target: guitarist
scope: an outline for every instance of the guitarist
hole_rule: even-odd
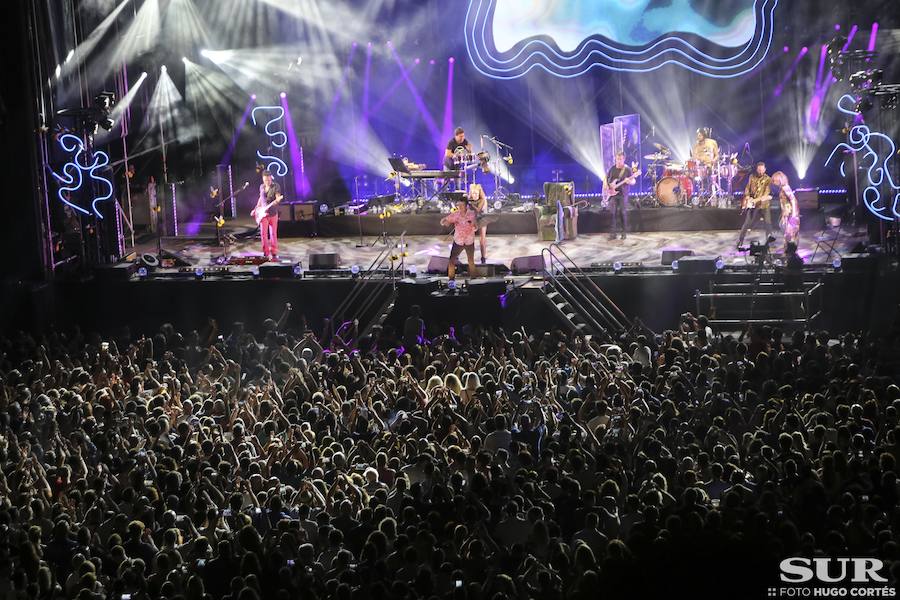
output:
[[[746,234],[762,214],[765,224],[767,241],[771,236],[772,231],[770,203],[772,198],[770,188],[772,182],[766,171],[766,164],[761,161],[756,164],[755,172],[751,175],[745,190],[742,208],[745,218],[736,248],[740,249],[743,245]]]
[[[607,172],[605,184],[610,204],[613,208],[613,230],[610,236],[610,240],[615,240],[618,223],[621,221],[620,235],[622,240],[626,239],[626,235],[628,227],[627,206],[629,187],[636,182],[632,169],[626,166],[624,153],[618,152],[615,156],[615,166]]]
[[[259,222],[262,244],[263,255],[274,260],[278,260],[278,242],[277,238],[278,220],[278,204],[283,198],[282,190],[279,184],[274,181],[273,173],[265,169],[262,173],[262,183],[260,187],[260,195],[254,214],[258,211],[264,210],[264,215]]]

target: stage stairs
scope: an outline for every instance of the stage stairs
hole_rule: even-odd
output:
[[[589,336],[598,335],[617,336],[628,329],[628,319],[622,311],[592,279],[572,260],[559,243],[554,243],[542,251],[544,266],[544,283],[543,290],[548,306],[567,327],[571,331],[577,331]]]
[[[706,291],[695,290],[696,313],[707,315],[712,326],[723,329],[745,326],[749,324],[778,326],[787,329],[811,328],[822,315],[824,287],[820,274],[812,273],[798,274],[794,280],[786,280],[783,272],[772,270],[721,274],[710,280]]]
[[[398,269],[395,276],[383,277],[383,272],[397,266],[398,252],[403,252],[405,234],[400,234],[398,243],[397,238],[387,238],[384,247],[367,268],[360,270],[356,283],[351,291],[332,314],[331,321],[336,332],[340,330],[343,324],[348,324],[356,320],[358,324],[356,328],[357,334],[355,338],[359,339],[371,333],[374,327],[383,325],[395,306],[398,296],[397,284],[402,274]]]

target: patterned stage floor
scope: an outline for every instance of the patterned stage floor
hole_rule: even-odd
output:
[[[659,232],[630,234],[626,240],[610,240],[606,234],[582,235],[577,240],[565,242],[564,247],[574,261],[584,268],[597,263],[627,262],[634,263],[641,262],[648,266],[660,265],[661,249],[668,247],[679,247],[692,249],[695,255],[722,256],[728,264],[745,264],[746,256],[736,251],[737,231],[710,231],[705,232]],[[375,238],[363,238],[366,246],[358,249],[359,237],[346,238],[293,238],[280,240],[279,257],[282,261],[300,262],[306,267],[310,253],[339,253],[343,266],[370,264],[385,246],[379,243],[371,246]],[[488,262],[510,264],[514,257],[537,255],[550,243],[536,240],[533,235],[488,235]],[[446,256],[449,252],[449,237],[414,236],[405,238],[409,251],[408,264],[414,264],[423,271],[432,255]],[[211,242],[169,238],[163,243],[166,250],[182,252],[193,264],[202,265],[209,264],[222,253],[220,248]],[[829,264],[835,255],[828,257],[829,242],[821,244],[817,250],[817,242],[814,236],[808,235],[800,240],[801,254],[808,264]],[[843,231],[833,249],[840,254],[848,253],[858,242],[865,241],[865,231]],[[258,238],[239,242],[231,248],[231,255],[246,256],[262,254]],[[155,241],[139,245],[139,251],[155,253]],[[754,230],[748,237],[748,242],[753,239],[762,240],[764,232]],[[775,247],[781,252],[782,240],[780,235]],[[476,243],[476,262],[479,255]]]

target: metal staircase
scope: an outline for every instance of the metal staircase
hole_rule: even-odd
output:
[[[752,324],[765,324],[796,328],[812,327],[822,313],[824,285],[819,277],[812,278],[806,275],[791,284],[785,280],[783,274],[775,272],[751,272],[722,275],[710,280],[708,291],[696,290],[695,295],[697,314],[704,314],[709,317],[711,325],[722,327]]]
[[[374,327],[383,325],[393,309],[398,296],[397,284],[403,273],[402,260],[399,270],[395,267],[398,250],[392,238],[387,238],[385,247],[373,260],[367,268],[360,270],[356,283],[351,291],[344,299],[331,316],[336,332],[344,322],[354,319],[358,319],[358,339],[370,333]],[[402,246],[405,232],[399,236]]]
[[[605,334],[616,335],[628,330],[628,319],[622,311],[588,275],[569,256],[557,242],[543,250],[545,284],[543,290],[550,307],[571,331],[577,331],[587,335]]]

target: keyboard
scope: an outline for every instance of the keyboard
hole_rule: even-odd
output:
[[[403,174],[402,177],[410,179],[437,179],[441,178],[448,179],[454,179],[460,177],[460,171],[423,170],[418,171],[413,171],[408,174]]]

